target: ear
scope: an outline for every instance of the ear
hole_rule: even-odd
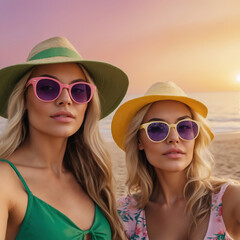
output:
[[[141,139],[139,137],[138,140],[138,149],[140,150],[144,150],[144,147]]]

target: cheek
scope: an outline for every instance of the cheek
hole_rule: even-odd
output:
[[[39,103],[35,102],[31,101],[33,102],[28,102],[26,105],[27,114],[29,123],[31,125],[48,125],[47,121],[49,116],[50,115],[48,106],[47,105],[43,103]]]
[[[28,91],[27,95],[26,93],[26,98],[25,109],[28,110],[29,113],[38,113],[39,116],[42,113],[47,112],[48,108],[48,104],[45,103],[38,100],[35,96],[33,92],[34,91]]]
[[[40,116],[42,116],[40,115],[46,111],[46,105],[42,106],[39,103],[31,101],[32,102],[28,101],[27,102],[25,106],[26,111],[27,109],[28,114],[36,114]]]
[[[188,141],[190,142],[185,142],[185,147],[188,159],[189,159],[190,162],[193,158],[194,149],[195,145],[195,141]]]
[[[88,105],[86,104],[77,104],[76,107],[77,116],[81,118],[84,118],[86,114]]]
[[[138,137],[138,149],[140,150],[144,150],[147,146],[149,141],[146,134],[145,134],[144,130],[140,130]]]
[[[80,104],[82,105],[77,105],[76,113],[77,111],[76,119],[77,117],[77,122],[79,126],[75,126],[79,128],[80,128],[86,116],[87,110],[87,106],[89,105],[85,104]]]
[[[188,144],[187,149],[188,147],[189,152],[192,152],[193,153],[195,145],[195,140],[193,141],[189,141]]]
[[[146,156],[148,160],[151,160],[152,158],[159,157],[159,155],[163,150],[163,143],[154,143],[150,141],[144,131],[139,134],[139,141],[138,146],[139,150],[143,150],[144,151]]]
[[[29,110],[37,108],[39,108],[39,106],[37,105],[39,105],[43,102],[39,102],[37,98],[34,93],[32,86],[29,86],[26,92],[25,97],[25,109]]]
[[[52,104],[39,101],[35,96],[32,89],[29,87],[27,92],[26,93],[26,97],[25,108],[27,111],[27,113],[29,125],[32,125],[36,127],[41,125],[44,126],[48,126],[49,123],[47,121],[49,117],[51,110],[51,105]]]

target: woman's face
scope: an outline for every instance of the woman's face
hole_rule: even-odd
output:
[[[155,143],[150,141],[147,136],[144,129],[141,129],[139,135],[139,150],[144,150],[148,161],[155,169],[162,171],[175,172],[184,170],[191,162],[193,157],[193,152],[194,148],[195,140],[185,141],[179,138],[175,128],[171,128],[170,132],[167,138],[163,141],[159,143]],[[169,124],[174,124],[183,119],[191,119],[192,115],[188,107],[184,104],[180,102],[174,101],[160,101],[152,104],[145,116],[144,115],[143,124],[152,121],[158,121],[158,120],[166,122]]]
[[[74,134],[80,127],[84,119],[85,112],[87,108],[87,103],[82,104],[78,104],[73,102],[69,94],[68,89],[64,88],[59,97],[55,101],[51,102],[44,102],[40,100],[35,96],[32,85],[29,85],[26,92],[26,107],[28,118],[29,130],[32,134],[37,132],[43,134],[51,136],[60,137],[66,138]],[[70,84],[74,82],[83,81],[87,81],[82,71],[78,65],[74,63],[61,63],[59,64],[52,64],[39,66],[35,67],[31,75],[31,77],[47,76],[55,79],[62,83],[66,84]]]

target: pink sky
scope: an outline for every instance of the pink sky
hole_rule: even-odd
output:
[[[236,77],[240,72],[240,0],[223,1],[219,0],[154,0],[150,1],[138,0],[91,0],[87,1],[75,0],[0,0],[0,30],[1,34],[0,55],[0,68],[25,61],[28,53],[35,44],[47,38],[58,35],[67,37],[79,51],[84,59],[104,61],[118,66],[128,74],[130,81],[129,93],[143,93],[153,82],[171,80],[175,82],[186,91],[240,91],[240,83],[236,81]]]

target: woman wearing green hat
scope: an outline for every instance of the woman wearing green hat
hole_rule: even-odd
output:
[[[211,174],[213,160],[207,146],[214,136],[210,129],[206,120],[207,110],[206,106],[200,102],[187,96],[174,82],[158,82],[150,87],[144,96],[130,100],[119,107],[113,118],[112,125],[112,135],[118,146],[126,152],[126,164],[128,172],[127,184],[128,188],[128,196],[120,198],[118,202],[118,211],[125,226],[126,235],[130,239],[140,239],[144,240],[167,239],[176,240],[181,239],[207,240],[212,239],[240,239],[240,185],[226,180],[214,177]]]
[[[0,187],[0,239],[34,240],[53,239],[63,240],[98,239],[123,239],[124,235],[117,212],[112,186],[111,163],[99,132],[98,120],[106,116],[116,108],[124,96],[128,86],[127,76],[119,69],[107,63],[83,60],[75,49],[66,38],[56,37],[41,42],[32,49],[26,62],[5,68],[0,70],[0,115],[8,118],[8,124],[0,140],[0,174],[1,178]]]

